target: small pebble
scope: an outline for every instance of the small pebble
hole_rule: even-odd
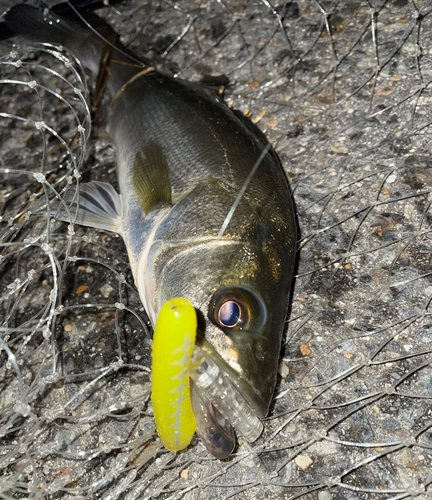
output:
[[[332,498],[332,496],[330,492],[326,490],[327,491],[322,491],[318,493],[318,500],[331,500]]]
[[[280,376],[284,379],[289,375],[289,368],[287,364],[283,359],[279,364],[278,371]]]
[[[271,119],[266,122],[265,121],[265,126],[272,128],[276,127],[277,126],[279,122],[278,120],[273,118],[274,119]]]
[[[300,351],[303,356],[308,356],[312,354],[312,352],[311,350],[306,343],[302,343],[300,347]]]
[[[110,284],[106,283],[100,288],[100,291],[103,297],[108,298],[112,292],[113,293],[115,291],[113,287]]]
[[[304,471],[308,469],[313,462],[310,457],[309,457],[305,455],[300,455],[295,458],[295,460],[296,464]]]

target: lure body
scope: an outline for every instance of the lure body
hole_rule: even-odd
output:
[[[178,451],[183,449],[189,444],[196,429],[196,423],[192,408],[190,395],[189,372],[195,342],[197,327],[197,319],[195,310],[188,300],[177,298],[169,301],[162,307],[155,328],[152,351],[152,398],[157,431],[165,447],[171,451]]]

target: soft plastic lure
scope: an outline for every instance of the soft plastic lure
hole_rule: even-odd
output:
[[[196,428],[196,423],[191,404],[190,391],[189,372],[196,339],[197,323],[196,311],[188,300],[180,298],[169,300],[162,308],[156,323],[153,341],[152,356],[152,398],[157,431],[165,447],[171,451],[178,451],[183,449],[190,443]]]

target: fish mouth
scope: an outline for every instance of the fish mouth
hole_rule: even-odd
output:
[[[261,435],[263,428],[261,421],[258,417],[252,401],[244,396],[243,388],[239,384],[239,376],[235,376],[232,368],[219,357],[214,355],[214,350],[205,340],[195,347],[190,373],[192,401],[192,405],[197,424],[197,433],[209,451],[217,458],[225,458],[231,454],[236,444],[236,433],[242,436],[249,442],[253,442]]]

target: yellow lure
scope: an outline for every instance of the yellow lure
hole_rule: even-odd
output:
[[[189,371],[196,338],[197,324],[196,312],[190,302],[181,298],[176,298],[165,303],[161,310],[155,326],[152,351],[152,398],[156,425],[158,433],[165,447],[171,451],[178,451],[183,449],[190,443],[196,428],[196,423],[192,408],[190,394]]]

